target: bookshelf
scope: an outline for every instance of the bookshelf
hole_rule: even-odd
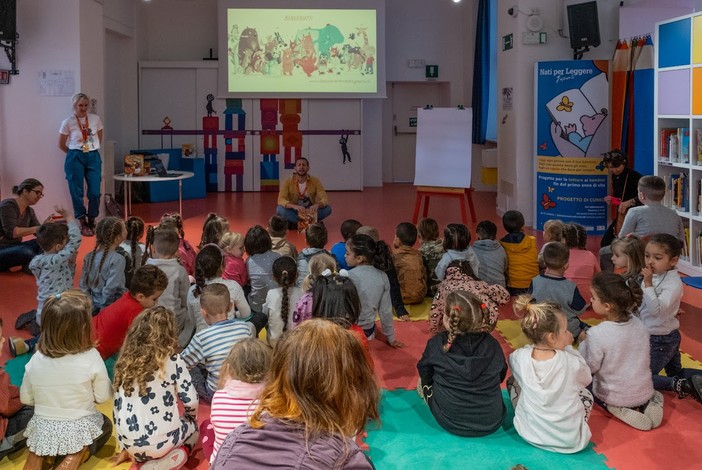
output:
[[[683,220],[687,236],[687,247],[678,265],[681,272],[688,275],[702,276],[702,11],[669,20],[656,24],[655,59],[655,99],[654,103],[655,125],[654,141],[655,173],[666,181],[667,191],[663,204],[676,210]]]

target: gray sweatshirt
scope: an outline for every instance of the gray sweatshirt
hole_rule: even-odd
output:
[[[505,251],[501,244],[495,240],[486,239],[476,241],[472,247],[479,261],[479,272],[477,274],[480,279],[491,284],[497,284],[506,287],[506,279],[505,274],[507,267],[507,256]]]

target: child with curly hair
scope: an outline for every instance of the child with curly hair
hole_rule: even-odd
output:
[[[130,460],[143,470],[162,468],[177,469],[184,465],[198,437],[197,417],[198,397],[185,364],[176,351],[178,345],[174,317],[170,311],[160,305],[146,310],[135,318],[128,333],[115,366],[113,414],[119,446],[122,450],[117,459],[117,464]],[[183,405],[184,415],[179,412],[179,403]]]
[[[440,284],[431,306],[429,322],[430,331],[434,333],[443,330],[443,319],[446,303],[446,299],[450,293],[459,290],[469,292],[479,297],[486,306],[489,315],[486,327],[491,331],[495,328],[499,314],[499,306],[508,303],[510,296],[506,288],[498,284],[491,284],[477,278],[468,260],[456,260],[451,262],[446,270],[446,277]]]

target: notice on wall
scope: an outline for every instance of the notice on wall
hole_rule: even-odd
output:
[[[73,96],[75,93],[75,75],[73,71],[69,70],[52,70],[48,71],[41,71],[37,74],[40,96],[53,96],[57,97],[68,96]]]
[[[610,118],[608,109],[609,83],[607,78],[608,61],[567,61],[541,62],[536,64],[535,75],[536,98],[535,122],[536,210],[537,229],[542,229],[546,220],[553,219],[582,224],[592,234],[602,234],[607,229],[607,207],[603,199],[607,194],[607,173],[602,162],[602,153],[609,151],[610,131]]]

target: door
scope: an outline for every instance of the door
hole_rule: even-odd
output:
[[[417,108],[429,105],[436,107],[444,107],[448,106],[449,87],[447,82],[393,82],[391,86],[393,128],[392,149],[392,182],[414,182],[415,162]]]

